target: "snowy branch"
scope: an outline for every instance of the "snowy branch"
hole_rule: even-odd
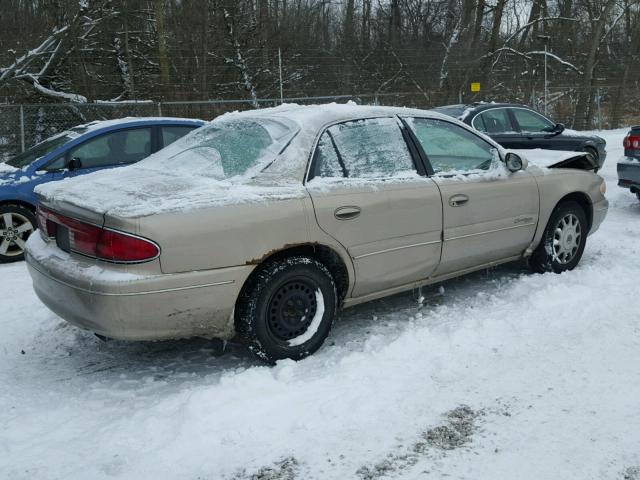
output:
[[[509,53],[520,57],[528,61],[533,61],[533,55],[544,55],[556,61],[560,64],[572,70],[581,75],[583,72],[576,66],[552,53],[543,51],[536,51],[522,52],[510,47],[502,47],[492,52],[490,52],[481,57],[481,59],[489,58],[497,55],[497,57],[493,64],[495,66],[503,52]]]

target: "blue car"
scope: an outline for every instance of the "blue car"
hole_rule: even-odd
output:
[[[170,144],[205,123],[204,121],[173,118],[128,118],[124,119],[94,122],[76,127],[49,138],[4,163],[0,163],[0,263],[22,260],[26,240],[36,227],[35,208],[36,202],[35,187],[43,183],[85,174],[103,169],[127,165],[141,160]]]

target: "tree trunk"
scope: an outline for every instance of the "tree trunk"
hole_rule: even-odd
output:
[[[160,81],[162,85],[162,91],[166,90],[169,86],[170,80],[170,64],[167,46],[167,41],[165,29],[165,22],[163,8],[163,0],[154,0],[154,8],[156,24],[157,44],[159,59]]]
[[[582,82],[580,86],[581,90],[579,94],[575,112],[574,128],[579,129],[589,128],[592,120],[592,110],[590,106],[592,96],[593,78],[598,52],[604,31],[606,23],[613,8],[617,0],[607,0],[598,18],[593,20],[593,25],[590,37],[590,43],[584,69]]]
[[[343,32],[343,43],[347,48],[347,49],[352,51],[354,44],[354,0],[348,0],[346,5],[345,16],[345,20]]]

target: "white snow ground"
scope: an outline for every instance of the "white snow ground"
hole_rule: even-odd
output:
[[[609,154],[604,169],[611,204],[609,215],[599,232],[589,238],[581,266],[567,274],[530,275],[519,265],[509,265],[425,289],[426,305],[417,307],[417,291],[344,311],[323,349],[301,362],[284,361],[271,368],[259,364],[237,347],[218,357],[210,343],[200,340],[153,343],[102,342],[90,334],[67,325],[41,305],[33,293],[24,263],[1,266],[2,292],[0,327],[0,479],[33,479],[239,479],[458,478],[475,479],[640,479],[640,202],[627,191],[617,187],[615,170],[625,130],[600,133],[607,138]]]

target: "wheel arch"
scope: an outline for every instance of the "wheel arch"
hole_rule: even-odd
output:
[[[277,260],[294,256],[307,256],[315,259],[324,265],[330,272],[336,284],[338,295],[339,303],[342,303],[346,296],[350,286],[349,271],[345,262],[339,253],[331,247],[323,244],[314,243],[286,246],[282,248],[268,253],[258,260],[251,261],[256,267],[245,281],[237,298],[240,299],[244,290],[248,287],[264,265]]]
[[[0,206],[12,205],[16,205],[29,209],[35,216],[36,210],[36,209],[35,205],[25,201],[15,199],[17,200],[0,200]]]
[[[575,191],[566,195],[559,200],[554,207],[552,211],[555,211],[558,207],[561,204],[568,201],[573,201],[579,204],[583,209],[587,218],[588,228],[590,231],[593,223],[593,206],[591,200],[587,194],[579,191]]]

